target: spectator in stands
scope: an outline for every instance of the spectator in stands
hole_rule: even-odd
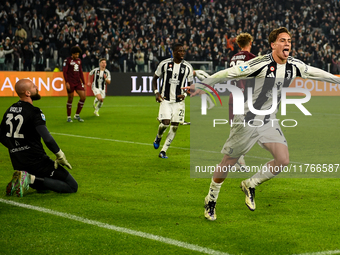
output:
[[[9,30],[8,28],[7,33],[4,34],[4,37],[9,38],[12,45],[13,41],[15,41],[15,35],[14,35],[12,30],[10,28]]]
[[[45,52],[46,62],[46,69],[44,70],[49,71],[50,71],[54,69],[56,62],[55,64],[54,58],[53,49],[51,49],[49,45],[46,45],[45,51],[43,52]]]
[[[5,56],[5,64],[6,70],[12,70],[12,54],[8,53]],[[9,52],[11,51],[13,47],[12,46],[11,39],[8,37],[6,37],[4,47],[4,52]]]
[[[50,28],[47,34],[44,35],[45,38],[49,40],[48,41],[49,46],[53,51],[53,52],[57,49],[56,46],[56,42],[57,36],[55,32],[52,28]]]
[[[102,54],[102,58],[104,58],[105,59],[107,64],[106,69],[109,69],[107,70],[111,71],[111,65],[110,52],[109,54],[110,49],[109,46],[110,46],[109,44],[106,48],[105,46],[105,49],[103,53]]]
[[[124,61],[128,60],[127,59],[127,53],[125,48],[122,48],[119,52],[119,61],[118,61],[120,69],[120,72],[124,72]]]
[[[19,47],[14,47],[13,50],[13,58],[14,56],[13,69],[11,70],[18,71],[19,71],[19,59],[22,59],[23,57],[22,53]]]
[[[218,71],[225,69],[225,63],[224,58],[221,51],[217,51],[219,52],[216,54],[213,62],[215,67],[215,70]]]
[[[23,29],[21,24],[18,24],[17,29],[15,33],[15,35],[17,39],[18,40],[23,39],[25,41],[27,38],[27,32]]]
[[[32,37],[38,37],[42,34],[41,29],[42,31],[42,25],[41,21],[38,17],[36,13],[34,13],[32,18],[29,22],[29,28],[32,34]]]
[[[92,69],[91,55],[88,49],[87,48],[84,52],[84,54],[82,56],[82,62],[83,72],[90,72]]]
[[[8,23],[11,28],[10,30],[11,30],[13,35],[15,35],[15,33],[17,29],[18,23],[19,25],[19,20],[17,15],[18,14],[14,12],[14,11],[10,13],[8,17]]]
[[[9,50],[4,50],[3,45],[0,45],[0,70],[7,70],[5,64],[5,57],[8,53],[9,54],[13,52],[13,49]]]
[[[32,9],[28,8],[25,10],[27,10],[25,14],[24,13],[23,22],[23,27],[26,28],[24,29],[28,31],[29,27],[28,27],[30,19],[32,18],[30,11]],[[30,3],[27,4],[30,5]]]
[[[141,49],[138,49],[136,54],[135,55],[137,67],[137,71],[139,72],[143,72],[145,71],[144,68],[145,61],[144,58],[144,52],[141,51]]]
[[[15,46],[19,48],[17,49],[20,50],[21,54],[24,47],[24,43],[25,45],[24,40],[17,40]]]
[[[44,51],[42,47],[40,47],[38,53],[36,55],[36,61],[35,70],[38,71],[45,71],[46,63],[46,56]]]
[[[158,49],[158,57],[159,61],[161,61],[169,57],[169,52],[166,45],[165,46],[164,41],[161,41],[159,46]]]
[[[194,6],[194,15],[196,15],[201,16],[203,7],[201,6],[203,5],[198,2],[196,2],[196,4]]]
[[[99,48],[95,48],[97,49],[93,52],[92,57],[92,61],[93,65],[95,63],[99,63],[99,61],[102,57],[100,51],[100,49]]]
[[[27,43],[24,47],[23,51],[23,55],[24,61],[23,59],[24,67],[24,71],[31,71],[32,69],[32,62],[34,55],[33,51],[31,49],[30,50],[28,45]]]
[[[58,55],[60,51],[66,42],[65,37],[64,39],[64,35],[58,35],[60,36],[56,38],[56,50],[58,51]]]
[[[135,54],[132,49],[133,48],[129,48],[128,50],[127,57],[127,72],[136,72],[136,65],[135,58]]]
[[[67,15],[68,15],[71,10],[71,8],[68,8],[66,12],[64,8],[60,8],[58,2],[56,4],[57,8],[55,9],[55,13],[59,16],[59,20],[62,21],[64,20]]]
[[[152,70],[148,70],[148,72],[152,72],[155,71],[156,67],[158,63],[155,60],[154,54],[153,53],[151,47],[149,47],[148,49],[147,47],[146,62],[149,67],[149,62],[150,64],[150,69]]]
[[[65,42],[62,48],[58,50],[58,62],[60,66],[60,62],[62,63],[64,59],[65,59],[69,56],[70,52],[70,48],[68,44],[68,43]]]
[[[127,42],[134,50],[138,43],[145,55],[145,65],[147,61],[148,48],[151,48],[155,59],[162,60],[171,56],[168,47],[172,42],[182,42],[186,50],[190,49],[194,58],[199,61],[204,61],[211,58],[210,53],[214,59],[220,50],[224,58],[229,58],[238,51],[238,46],[225,38],[230,38],[242,32],[248,32],[254,35],[255,41],[252,50],[255,55],[262,55],[268,53],[269,45],[264,38],[268,38],[268,32],[277,27],[286,24],[291,28],[293,41],[292,54],[300,48],[304,53],[304,57],[311,59],[316,63],[323,65],[322,61],[333,60],[329,57],[325,59],[326,55],[340,57],[340,21],[337,17],[338,6],[337,1],[325,0],[322,6],[318,7],[319,1],[313,2],[294,1],[287,5],[278,0],[257,0],[238,3],[208,1],[204,2],[190,1],[186,4],[178,2],[170,3],[155,3],[151,0],[147,0],[143,3],[117,2],[90,1],[91,5],[84,1],[66,1],[62,3],[55,0],[46,1],[44,5],[39,1],[30,0],[21,5],[15,5],[16,1],[7,1],[0,13],[0,41],[15,34],[16,40],[35,40],[42,32],[45,44],[50,44],[50,48],[60,50],[66,42],[71,47],[77,44],[83,45],[84,38],[88,39],[89,52],[94,52],[100,41],[105,48],[111,42],[109,49],[110,60],[113,64],[112,70],[119,71],[118,63],[120,51]],[[37,23],[35,16],[44,26],[34,31],[30,28]],[[51,27],[57,36],[53,46],[53,38],[49,37]],[[214,43],[217,43],[217,50],[214,52]],[[326,69],[333,62],[331,62],[324,65]],[[19,24],[20,34],[16,31]]]
[[[0,34],[1,36],[5,34],[6,28],[8,23],[8,19],[7,12],[4,10],[0,10]]]

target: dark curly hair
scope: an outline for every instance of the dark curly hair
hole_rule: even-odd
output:
[[[77,53],[81,54],[82,52],[81,48],[78,46],[73,46],[71,49],[71,54]]]

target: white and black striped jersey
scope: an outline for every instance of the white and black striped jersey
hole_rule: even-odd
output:
[[[283,87],[288,87],[293,81],[295,77],[300,77],[304,79],[311,79],[324,81],[334,83],[340,83],[340,78],[320,69],[307,65],[303,62],[292,57],[288,57],[286,64],[279,64],[275,62],[272,56],[272,53],[266,55],[257,57],[245,62],[244,64],[235,66],[229,68],[218,72],[203,81],[203,83],[210,85],[223,82],[227,79],[247,79],[254,78],[254,79],[251,85],[252,89],[252,105],[257,110],[267,110],[271,109],[273,101],[273,95],[272,91],[274,87],[277,89],[277,104],[276,111],[270,115],[256,115],[249,110],[248,103],[247,93],[245,93],[245,101],[244,106],[245,120],[247,121],[256,119],[261,120],[267,123],[269,119],[274,119],[281,100],[281,91]]]
[[[183,60],[178,64],[175,63],[171,57],[162,61],[158,66],[155,72],[156,76],[160,77],[160,93],[165,100],[172,102],[178,102],[182,101],[176,96],[184,94],[184,92],[181,88],[186,86],[186,81],[191,82],[193,81],[193,69],[190,63],[184,60]]]
[[[93,79],[92,88],[95,88],[100,89],[105,91],[106,87],[106,83],[103,77],[103,76],[105,72],[106,78],[107,80],[111,80],[111,78],[110,71],[106,69],[104,71],[100,71],[100,68],[98,67],[96,68],[95,68],[88,74],[90,75],[94,75]]]

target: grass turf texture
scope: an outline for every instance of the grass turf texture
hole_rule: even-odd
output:
[[[339,229],[339,179],[315,178],[310,179],[278,178],[260,185],[256,190],[257,210],[251,213],[244,204],[244,196],[239,187],[240,179],[228,178],[222,187],[217,205],[217,222],[208,222],[203,215],[203,203],[211,180],[190,178],[190,126],[180,126],[174,141],[168,152],[169,159],[158,159],[158,151],[152,147],[158,124],[156,117],[159,109],[153,97],[107,97],[100,112],[100,117],[93,116],[92,97],[88,97],[81,115],[85,122],[66,123],[66,98],[45,98],[33,103],[42,109],[47,118],[47,126],[73,167],[70,171],[80,186],[77,194],[37,193],[31,189],[23,198],[5,197],[5,188],[13,172],[6,147],[0,146],[0,186],[2,190],[0,198],[50,209],[117,226],[170,238],[231,254],[292,254],[336,250],[340,250]],[[36,211],[0,203],[0,254],[10,254],[14,251],[19,254],[198,254],[197,252],[151,240],[117,232]],[[293,112],[286,118],[296,118],[299,123],[297,127],[283,130],[289,144],[291,161],[310,163],[339,163],[339,114],[337,97],[314,97],[305,106],[314,116],[306,117],[295,107],[288,107],[287,112]],[[247,164],[264,164],[271,157],[268,152],[255,146],[246,157]],[[1,98],[0,107],[1,115],[17,99],[13,98]],[[186,120],[190,121],[188,99]],[[78,98],[73,103],[73,117]],[[222,141],[227,138],[228,132],[224,131]],[[55,156],[47,150],[53,160]],[[223,155],[217,155],[218,162]]]

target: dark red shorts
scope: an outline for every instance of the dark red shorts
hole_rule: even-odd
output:
[[[80,84],[76,85],[71,85],[70,83],[70,90],[67,90],[68,93],[72,93],[72,92],[80,90],[80,91],[84,91],[85,89],[85,85]]]

